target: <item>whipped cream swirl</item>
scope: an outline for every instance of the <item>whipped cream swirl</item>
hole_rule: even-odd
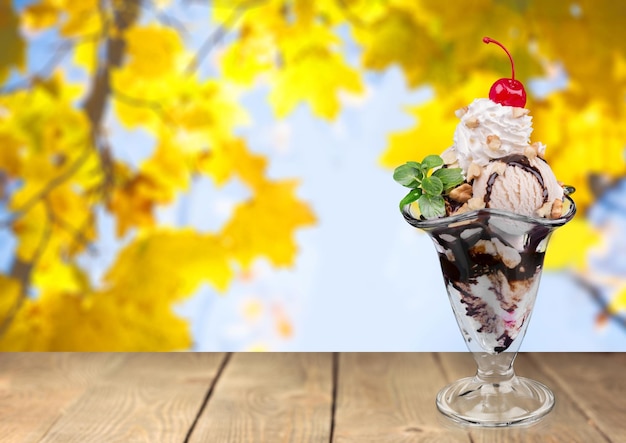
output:
[[[457,126],[454,136],[454,145],[451,149],[455,151],[456,157],[459,165],[466,175],[471,162],[483,167],[487,165],[491,159],[499,158],[513,154],[524,154],[524,150],[529,146],[532,129],[532,118],[528,114],[528,109],[501,105],[485,98],[475,99],[469,106],[456,112],[461,121]]]

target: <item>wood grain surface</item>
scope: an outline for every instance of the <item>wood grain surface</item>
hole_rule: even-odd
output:
[[[476,368],[470,354],[454,353],[241,353],[233,354],[211,353],[83,353],[0,353],[0,442],[181,442],[275,443],[290,442],[332,443],[375,442],[447,442],[490,443],[542,442],[626,443],[626,353],[562,353],[520,354],[515,363],[516,374],[541,381],[553,390],[557,400],[555,408],[545,419],[531,426],[494,429],[460,426],[444,418],[436,409],[435,398],[437,391],[451,381],[474,374]]]
[[[244,354],[234,354],[219,382],[190,439],[191,443],[202,442],[295,442],[328,443],[330,434],[333,378],[331,354],[299,353]]]

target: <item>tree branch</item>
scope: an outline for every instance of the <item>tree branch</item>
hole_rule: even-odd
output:
[[[609,304],[602,295],[600,288],[581,276],[577,275],[572,275],[574,282],[588,293],[593,301],[601,310],[599,317],[600,318],[613,321],[625,331],[626,331],[626,318],[616,314],[609,309]]]
[[[116,89],[111,89],[111,93],[113,98],[128,105],[137,107],[141,107],[150,109],[157,114],[161,118],[169,125],[173,125],[174,123],[171,118],[166,112],[164,107],[160,102],[156,101],[147,100],[130,96],[123,92]]]
[[[46,78],[49,77],[52,72],[62,61],[72,48],[78,45],[97,40],[100,36],[96,35],[89,35],[71,40],[67,40],[60,42],[46,63],[35,73],[25,78],[23,78],[13,85],[8,85],[3,88],[0,88],[0,95],[9,95],[21,90],[29,89],[38,79]]]
[[[9,273],[10,277],[18,281],[20,285],[20,292],[17,300],[0,324],[0,338],[4,335],[13,322],[15,317],[21,308],[28,294],[32,272],[43,254],[49,242],[52,231],[52,225],[51,221],[52,209],[49,201],[44,200],[46,209],[47,217],[46,227],[31,260],[26,262],[16,256]]]
[[[195,56],[185,69],[185,73],[189,75],[193,74],[198,68],[204,59],[211,51],[227,34],[229,32],[229,28],[248,10],[252,7],[258,6],[267,0],[251,0],[249,1],[244,1],[233,7],[231,13],[226,19],[213,33],[209,34],[195,55]]]
[[[7,226],[13,223],[17,219],[21,217],[31,210],[37,203],[44,199],[56,188],[72,177],[73,175],[77,173],[92,153],[91,148],[86,148],[76,160],[62,173],[50,180],[41,190],[31,197],[22,205],[12,212],[11,216],[8,219],[0,221],[0,226]]]
[[[85,221],[81,225],[79,228],[76,228],[70,224],[64,219],[58,215],[51,212],[50,215],[51,222],[67,232],[72,235],[75,243],[83,246],[91,253],[96,253],[97,251],[95,247],[91,244],[89,240],[84,233],[87,228],[90,224],[90,217],[87,217]],[[69,249],[73,249],[73,244],[71,244]]]
[[[348,22],[356,27],[363,29],[367,29],[367,28],[371,27],[371,24],[364,21],[357,15],[353,13],[348,5],[347,6],[346,0],[337,0],[338,5],[343,11],[346,18]]]
[[[91,142],[70,167],[47,183],[45,187],[14,212],[9,220],[2,223],[9,223],[22,216],[43,199],[47,210],[47,228],[34,257],[29,263],[16,258],[9,275],[20,282],[21,288],[21,296],[9,315],[0,325],[0,336],[8,328],[27,294],[30,287],[32,270],[39,259],[48,242],[55,217],[47,197],[50,192],[76,174],[95,149],[100,156],[101,164],[105,164],[108,151],[103,147],[102,136],[102,123],[110,93],[110,68],[116,66],[121,66],[125,52],[125,42],[121,36],[123,32],[109,33],[111,23],[106,10],[105,0],[100,0],[98,10],[102,18],[103,27],[99,38],[104,38],[104,57],[97,69],[88,94],[82,106],[88,118],[90,129],[90,136]],[[113,1],[112,12],[113,22],[118,31],[122,31],[129,27],[138,17],[138,0],[124,1]],[[59,54],[55,55],[48,64],[56,66],[62,58]],[[58,225],[67,228],[67,224],[60,219],[56,219]],[[80,239],[86,240],[81,234]],[[66,47],[72,47],[69,42]],[[137,8],[132,7],[137,4]]]
[[[180,35],[184,37],[188,36],[189,32],[187,28],[184,23],[177,18],[169,14],[164,12],[156,7],[152,2],[148,0],[143,1],[139,1],[140,6],[146,10],[151,12],[158,21],[165,26],[169,27],[173,29]]]

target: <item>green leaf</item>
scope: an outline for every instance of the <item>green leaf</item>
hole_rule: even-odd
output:
[[[404,206],[405,206],[412,203],[416,201],[422,196],[422,192],[421,189],[417,188],[416,189],[412,189],[400,202],[399,206],[401,211],[403,210]]]
[[[416,168],[408,163],[397,167],[394,171],[393,177],[395,181],[406,187],[414,188],[418,186],[420,181],[423,177],[423,173],[417,168]]]
[[[423,195],[418,199],[418,203],[420,210],[421,214],[427,219],[437,218],[445,215],[445,202],[442,196],[435,196]]]
[[[426,177],[421,181],[421,186],[425,194],[427,194],[431,196],[435,196],[440,195],[443,191],[444,187],[441,179],[433,175],[434,176]]]
[[[426,171],[443,165],[444,163],[443,159],[440,156],[436,155],[429,155],[425,157],[421,163],[422,170],[426,172]]]
[[[461,168],[453,168],[441,167],[445,163],[439,155],[427,155],[422,162],[409,161],[394,170],[394,179],[401,184],[412,189],[400,202],[401,212],[406,205],[417,201],[421,215],[427,218],[441,217],[446,215],[446,209],[444,197],[440,194],[446,192],[464,182]]]
[[[421,170],[422,166],[419,162],[413,161],[407,161],[406,164],[414,167],[419,170]]]
[[[444,190],[448,190],[460,184],[464,181],[461,168],[442,168],[435,171],[432,175],[432,177],[437,177],[442,181]]]

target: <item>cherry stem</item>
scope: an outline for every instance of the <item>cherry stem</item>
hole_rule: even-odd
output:
[[[483,37],[483,41],[485,44],[494,43],[499,46],[505,51],[508,56],[510,60],[512,72],[512,77],[510,77],[514,80],[515,79],[514,64],[512,57],[508,50],[499,42],[495,40],[488,37]]]

